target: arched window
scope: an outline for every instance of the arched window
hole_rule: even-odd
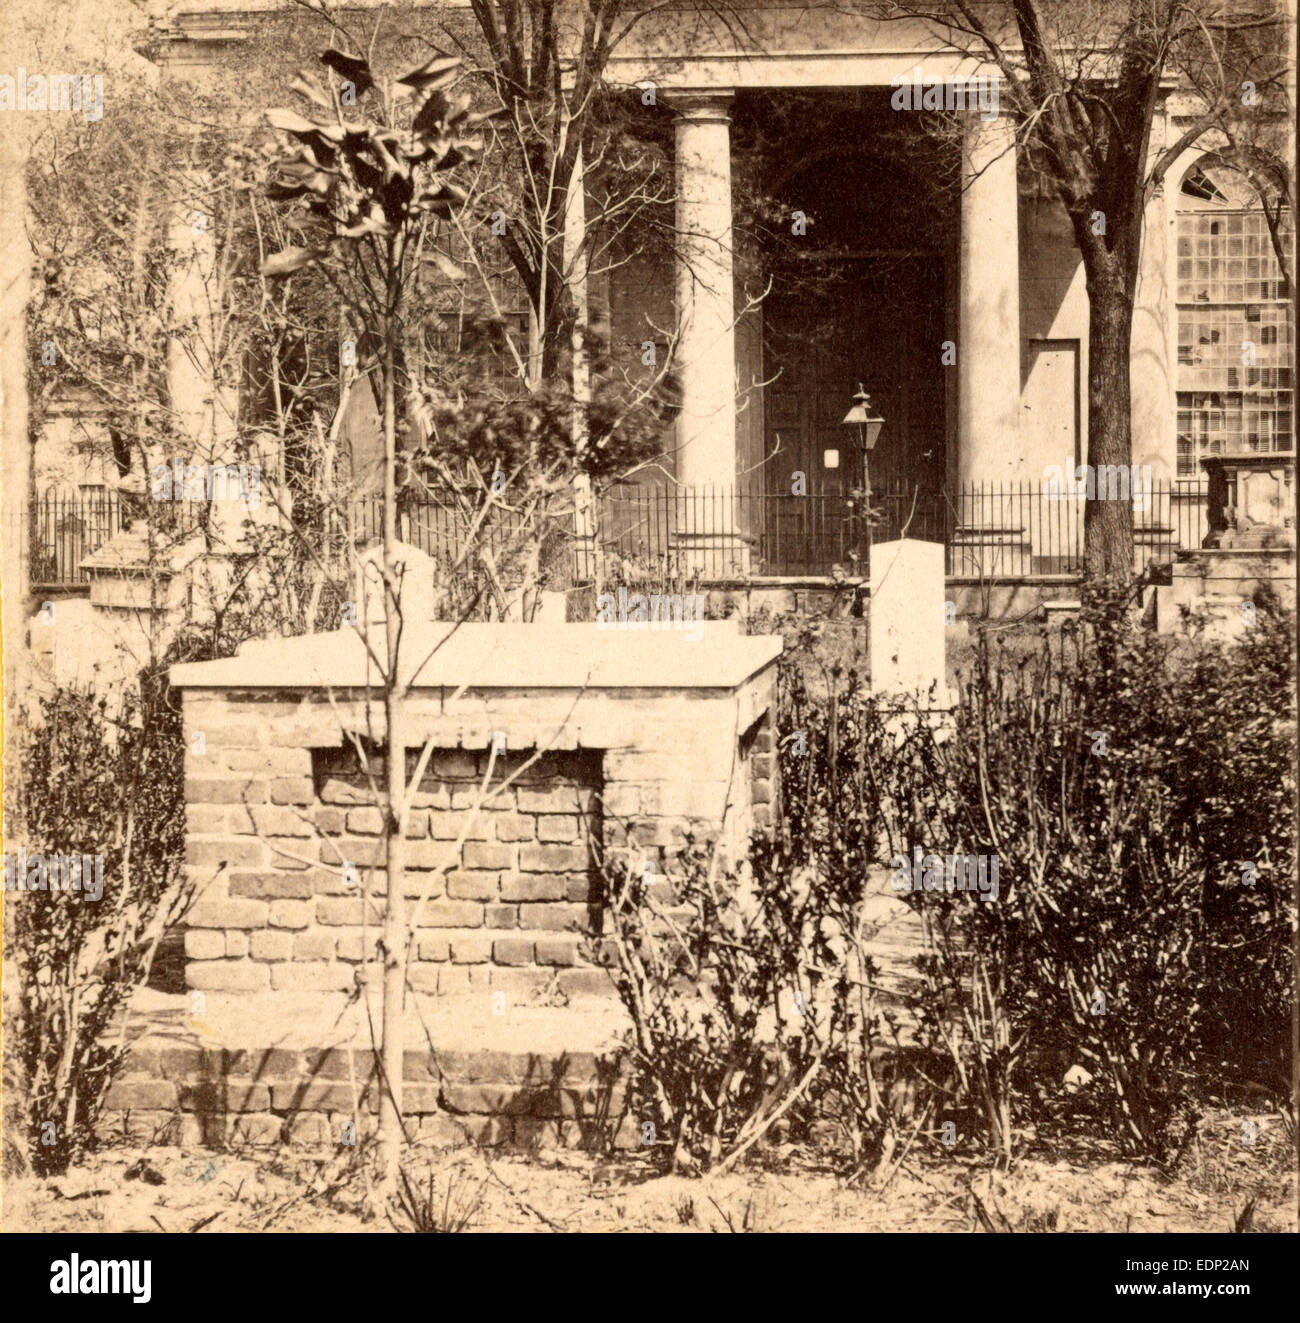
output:
[[[1177,278],[1178,356],[1177,379],[1177,476],[1187,479],[1203,476],[1197,461],[1206,454],[1290,450],[1292,426],[1292,309],[1266,217],[1251,183],[1241,172],[1210,155],[1191,165],[1181,180],[1177,210]],[[1283,214],[1288,243],[1290,220]]]

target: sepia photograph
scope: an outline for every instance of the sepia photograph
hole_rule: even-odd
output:
[[[3,921],[0,1239],[41,1296],[89,1295],[188,1308],[194,1278],[236,1253],[280,1255],[309,1281],[264,1297],[336,1305],[327,1237],[376,1234],[403,1265],[414,1233],[863,1234],[920,1288],[939,1253],[996,1270],[1026,1232],[1092,1297],[1263,1295],[1265,1258],[1284,1264],[1297,1224],[1296,0],[1276,0],[12,0],[0,32],[0,592],[3,602]]]

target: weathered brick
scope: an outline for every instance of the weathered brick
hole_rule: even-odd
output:
[[[117,1081],[109,1088],[104,1105],[108,1110],[121,1111],[142,1109],[166,1111],[176,1107],[178,1098],[176,1086],[168,1082],[156,1081]]]
[[[269,900],[286,898],[291,899],[308,899],[314,894],[313,878],[309,873],[288,871],[278,872],[269,871],[249,872],[237,871],[230,875],[229,890],[232,897],[240,897]]]
[[[270,970],[270,983],[275,990],[296,991],[308,991],[349,990],[355,986],[353,967],[347,964],[332,962],[295,962],[262,967]]]
[[[467,868],[490,868],[495,869],[512,868],[514,863],[514,845],[505,845],[488,841],[468,840],[464,849],[464,859]]]
[[[504,991],[508,997],[526,999],[545,988],[555,973],[554,969],[505,968],[495,965],[489,967],[492,991]]]
[[[185,798],[188,806],[202,803],[227,805],[265,803],[268,797],[268,786],[265,780],[209,776],[186,776],[185,781]]]
[[[417,955],[419,960],[426,961],[444,962],[450,960],[450,943],[447,937],[424,933],[419,936],[417,943]]]
[[[408,968],[408,984],[415,992],[434,994],[438,993],[438,982],[439,972],[444,966],[439,963],[434,963],[427,961],[416,961]]]
[[[553,782],[538,786],[527,788],[521,786],[517,793],[518,805],[521,812],[530,813],[559,813],[575,811],[580,807],[577,789],[573,785],[559,782]]]
[[[526,929],[539,929],[551,931],[585,930],[588,926],[589,916],[585,907],[562,902],[536,904],[523,904],[520,908],[520,927]]]
[[[319,841],[318,857],[321,862],[329,866],[337,866],[344,862],[351,862],[359,869],[383,863],[384,851],[382,839],[373,837],[361,838],[347,836],[343,837],[326,837]]]
[[[581,845],[549,844],[521,845],[519,867],[526,872],[571,872],[585,869],[589,862],[587,848]]]
[[[578,937],[540,937],[535,941],[537,964],[560,966],[572,966],[578,963]]]
[[[341,1081],[350,1081],[354,1079],[360,1085],[366,1084],[377,1069],[376,1053],[369,1049],[352,1050],[333,1048],[304,1051],[304,1074],[314,1080]]]
[[[186,1111],[210,1113],[237,1112],[265,1112],[271,1109],[271,1096],[269,1087],[262,1083],[232,1083],[222,1080],[182,1085],[180,1089],[180,1106]]]
[[[485,925],[490,928],[499,929],[509,929],[517,926],[518,916],[518,909],[516,905],[502,904],[487,904],[484,910]]]
[[[447,787],[440,782],[427,778],[420,783],[412,801],[414,807],[433,810],[446,809],[450,808],[450,793]]]
[[[641,812],[641,792],[639,786],[623,783],[604,786],[601,795],[603,811],[609,816],[622,818],[635,816]]]
[[[363,836],[380,834],[384,828],[384,815],[378,807],[368,805],[352,809],[346,814],[346,825],[348,832]]]
[[[360,896],[340,897],[318,896],[315,903],[317,922],[325,925],[359,927],[363,924],[364,902]]]
[[[225,765],[233,770],[257,772],[266,775],[290,776],[294,775],[311,776],[311,758],[309,749],[280,747],[275,748],[241,749],[221,749],[221,756]]]
[[[510,1112],[522,1096],[520,1088],[506,1084],[486,1084],[448,1083],[443,1086],[443,1095],[449,1107],[459,1113],[498,1115]]]
[[[338,959],[352,963],[373,962],[379,958],[379,949],[382,939],[382,933],[373,928],[367,932],[367,949],[363,955],[363,944],[361,930],[340,935],[338,942]]]
[[[492,957],[496,963],[504,965],[524,965],[531,964],[533,960],[534,945],[532,941],[527,939],[511,937],[497,939],[493,942]]]
[[[225,956],[231,958],[242,958],[248,956],[250,950],[249,935],[247,931],[239,930],[230,930],[225,932]]]
[[[250,939],[250,955],[256,960],[272,962],[287,961],[292,957],[293,934],[287,931],[267,929],[254,932]]]
[[[430,835],[434,841],[454,841],[462,837],[467,840],[487,841],[493,836],[493,818],[483,813],[471,815],[464,813],[442,812],[436,810],[430,813]],[[441,858],[446,859],[446,847],[443,845]]]
[[[259,839],[247,838],[206,840],[189,837],[186,843],[186,861],[190,866],[214,868],[224,864],[228,867],[257,867],[266,863],[264,845]]]
[[[263,836],[284,837],[293,839],[313,836],[316,832],[305,810],[293,807],[272,805],[256,805],[251,810],[253,823],[258,834]],[[306,854],[300,847],[288,846],[297,853]]]
[[[591,876],[585,873],[573,873],[566,876],[566,898],[571,902],[588,905],[594,896],[600,893]]]
[[[221,958],[225,953],[225,934],[223,930],[211,929],[191,929],[185,931],[185,953],[187,958],[201,960]]]
[[[190,961],[186,967],[186,979],[191,988],[208,991],[264,991],[270,986],[269,966],[248,960],[215,960],[211,961]]]
[[[265,1049],[230,1051],[226,1053],[225,1075],[242,1077],[250,1076],[263,1082],[278,1080],[291,1080],[300,1077],[303,1071],[302,1054],[294,1050],[273,1048]]]
[[[291,899],[278,899],[269,903],[268,920],[271,927],[277,929],[289,929],[293,930],[306,928],[311,924],[313,915],[313,905],[311,901],[303,901]]]
[[[536,839],[536,821],[532,816],[516,813],[504,813],[493,817],[492,822],[497,839],[502,842],[530,841]]]
[[[264,901],[240,898],[227,900],[215,899],[202,899],[191,908],[187,916],[187,922],[190,928],[260,928],[266,926],[268,915],[267,906]]]
[[[507,901],[557,901],[566,899],[568,890],[566,877],[554,874],[526,874],[506,873],[501,880],[501,897]]]
[[[196,836],[221,836],[251,832],[253,828],[249,810],[242,804],[229,804],[219,805],[200,802],[186,805],[186,826],[188,834]]]
[[[577,840],[580,834],[578,818],[574,815],[564,814],[548,814],[537,817],[537,839],[542,842],[571,842]]]
[[[287,1141],[292,1147],[306,1149],[320,1149],[333,1147],[334,1138],[327,1116],[319,1113],[300,1112],[289,1118],[287,1125]]]
[[[421,926],[441,928],[450,927],[481,927],[483,920],[483,906],[477,902],[441,900],[425,905],[419,921]]]
[[[159,1053],[159,1070],[163,1078],[171,1080],[189,1081],[199,1077],[221,1074],[224,1069],[221,1051],[206,1051],[200,1048],[188,1047],[163,1047]]]
[[[460,1119],[445,1112],[438,1111],[421,1116],[419,1124],[419,1141],[435,1148],[454,1148],[468,1145],[472,1142],[466,1127],[462,1124]]]
[[[368,784],[362,779],[353,780],[337,777],[327,777],[322,784],[318,795],[325,804],[357,805],[373,802],[373,796]]]
[[[266,836],[264,840],[273,865],[278,869],[294,871],[306,871],[315,866],[316,843],[308,839]]]
[[[293,960],[298,961],[328,961],[333,959],[335,951],[335,937],[332,932],[317,930],[296,933],[293,938]]]
[[[340,836],[344,834],[346,817],[346,812],[342,809],[330,806],[315,805],[310,815],[319,833],[330,836]]]
[[[457,870],[447,875],[446,884],[447,893],[452,899],[463,900],[493,901],[498,898],[499,890],[498,874],[489,872],[466,872]]]
[[[349,1083],[317,1083],[302,1081],[290,1083],[277,1083],[272,1086],[272,1106],[278,1111],[337,1112],[347,1114],[352,1112],[354,1106],[361,1110],[378,1110],[378,1090],[374,1087],[367,1087],[359,1080],[355,1094]]]
[[[615,991],[614,985],[608,973],[601,969],[589,968],[585,969],[565,969],[559,975],[559,983],[562,990],[571,997],[606,997],[614,995]]]
[[[494,944],[491,935],[483,933],[453,934],[450,940],[451,952],[453,962],[459,964],[476,964],[487,963],[492,957]]]
[[[313,783],[309,775],[299,777],[281,777],[270,780],[270,797],[273,804],[284,805],[309,806],[315,799]]]

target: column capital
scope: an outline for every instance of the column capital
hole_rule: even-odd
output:
[[[734,92],[729,89],[704,91],[681,91],[665,92],[665,98],[679,119],[697,123],[707,123],[714,122],[729,123]]]

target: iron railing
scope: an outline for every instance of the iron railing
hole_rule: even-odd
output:
[[[626,486],[609,489],[593,501],[585,536],[577,536],[571,517],[557,528],[565,537],[549,554],[553,587],[616,577],[687,575],[714,582],[759,577],[868,577],[872,544],[904,535],[943,544],[948,577],[992,580],[1078,573],[1083,565],[1085,500],[1053,497],[1036,484],[975,484],[935,491],[899,488],[872,490],[869,511],[861,498],[822,491],[802,495],[707,488]],[[129,520],[129,508],[117,492],[48,493],[30,503],[26,540],[33,586],[69,587],[89,582],[81,562],[118,532]],[[398,535],[444,564],[472,574],[480,556],[491,557],[497,567],[519,554],[529,532],[528,521],[507,507],[496,508],[478,525],[451,501],[425,497],[401,502]],[[1173,562],[1175,551],[1199,546],[1207,530],[1205,487],[1192,482],[1155,480],[1134,507],[1135,567]],[[382,535],[382,500],[371,495],[342,503],[328,517],[329,545],[354,548]],[[475,555],[462,556],[472,535]]]

